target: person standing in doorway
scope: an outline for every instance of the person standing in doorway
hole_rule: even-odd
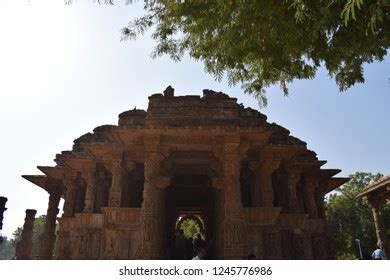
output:
[[[378,244],[376,251],[375,249],[373,253],[372,254],[372,258],[375,260],[384,260],[386,259],[385,256],[384,252]]]
[[[206,255],[206,249],[203,247],[199,247],[196,252],[196,256],[191,260],[203,260]]]
[[[202,238],[201,234],[197,234],[197,237],[194,241],[194,249],[195,255],[196,253],[199,247],[200,248],[206,248],[206,243]]]

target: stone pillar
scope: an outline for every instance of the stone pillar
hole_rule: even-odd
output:
[[[110,160],[108,165],[112,175],[111,187],[110,188],[108,206],[111,207],[120,207],[121,205],[123,174],[122,159],[122,155],[121,155],[116,158]]]
[[[259,169],[258,171],[260,175],[260,189],[261,207],[274,207],[273,199],[274,201],[274,196],[272,182],[272,173],[279,167],[280,163],[280,158],[268,153],[260,154],[261,157]]]
[[[86,187],[85,204],[84,208],[83,213],[93,213],[94,211],[95,200],[97,189],[97,178],[95,170],[90,170],[88,171],[83,173],[83,177],[85,181],[87,186]]]
[[[106,175],[104,171],[101,171],[97,173],[97,188],[95,200],[94,207],[96,213],[102,213],[101,208],[105,206],[104,203],[106,198],[105,195],[106,195],[105,192],[108,187],[106,183]],[[108,206],[108,196],[107,198],[107,202],[106,206]]]
[[[139,242],[137,250],[137,257],[141,259],[159,259],[162,255],[162,243],[164,235],[161,229],[164,212],[162,208],[163,202],[161,201],[163,198],[162,189],[166,187],[171,183],[169,177],[163,176],[161,174],[163,156],[156,151],[148,153],[144,163],[144,174],[145,178],[144,185],[143,200],[141,212],[139,235]]]
[[[319,190],[317,190],[314,195],[315,195],[315,202],[317,206],[317,209],[318,217],[324,219],[325,217],[325,209],[324,200],[324,196],[317,191]]]
[[[124,179],[125,172],[129,172],[134,169],[136,165],[134,161],[130,161],[124,162],[122,159],[122,153],[121,153],[111,159],[106,161],[106,165],[110,170],[112,174],[112,180],[109,194],[108,207],[120,207],[123,199],[122,196],[123,191]]]
[[[34,224],[35,220],[36,210],[28,209],[26,211],[25,221],[21,235],[21,239],[16,245],[16,259],[20,260],[24,260],[31,259],[32,257],[32,240]]]
[[[306,181],[306,187],[305,185],[306,196],[306,203],[309,216],[309,218],[313,219],[317,219],[318,218],[318,214],[317,207],[315,199],[315,192],[318,186],[318,178],[315,176],[307,176],[305,177]]]
[[[215,203],[215,215],[219,218],[215,220],[216,224],[215,226],[215,230],[213,238],[214,239],[213,243],[214,251],[216,257],[222,259],[223,257],[224,232],[224,228],[223,227],[225,218],[224,207],[225,209],[224,188],[224,177],[214,177],[212,180],[212,185],[215,190],[216,188]]]
[[[1,233],[3,224],[4,212],[8,209],[4,207],[6,206],[5,205],[8,199],[5,197],[0,197],[0,244],[2,244],[3,240],[2,234]]]
[[[224,259],[242,259],[246,254],[246,238],[245,215],[241,201],[240,176],[240,171],[242,156],[240,149],[240,138],[233,137],[230,141],[226,141],[224,147],[224,151],[220,158],[222,165],[222,173],[219,179],[214,180],[214,187],[220,188],[219,195],[218,204],[220,219],[218,239],[222,237],[219,248],[220,257]]]
[[[75,181],[75,176],[71,175],[66,175],[63,180],[63,183],[65,187],[65,199],[63,209],[63,213],[62,217],[64,217],[69,218],[74,216],[75,200],[76,200],[77,192],[77,185]]]
[[[39,241],[38,254],[37,259],[52,259],[53,255],[53,251],[55,243],[56,237],[55,231],[56,227],[56,223],[57,215],[59,212],[59,208],[58,208],[62,192],[61,188],[55,188],[49,195],[49,202],[45,222],[43,233],[39,237]]]
[[[299,209],[297,193],[297,184],[301,176],[301,169],[297,167],[292,167],[290,166],[286,168],[287,175],[286,178],[286,182],[288,187],[289,201],[288,199],[289,211],[291,213],[300,213]]]
[[[376,197],[367,197],[368,203],[372,211],[374,220],[375,229],[376,231],[377,241],[378,247],[379,245],[383,251],[384,249],[387,258],[388,258],[390,254],[389,250],[390,245],[386,243],[386,230],[381,211],[381,205],[382,207],[384,200]]]

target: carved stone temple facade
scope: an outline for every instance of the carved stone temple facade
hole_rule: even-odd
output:
[[[173,88],[169,87],[163,93],[150,95],[147,111],[136,109],[120,113],[118,125],[103,125],[75,140],[73,149],[56,155],[54,167],[38,166],[45,175],[27,175],[23,177],[47,191],[50,196],[44,233],[40,237],[39,259],[165,259],[167,238],[175,233],[177,221],[191,215],[199,217],[204,221],[204,235],[213,241],[212,257],[219,259],[241,259],[250,254],[255,254],[258,259],[323,259],[332,258],[326,228],[323,196],[349,179],[332,177],[341,171],[334,169],[320,169],[327,162],[318,160],[315,153],[307,149],[306,143],[290,135],[288,130],[274,123],[267,123],[266,116],[257,111],[238,104],[236,99],[219,92],[204,89],[203,96],[174,96]],[[64,198],[63,215],[57,219],[59,201]],[[55,234],[56,219],[60,224]]]

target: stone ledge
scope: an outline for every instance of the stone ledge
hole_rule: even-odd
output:
[[[259,225],[257,226],[270,225],[275,224],[280,213],[281,209],[282,208],[274,207],[251,207],[249,208],[244,208],[246,212],[247,222],[248,225]]]
[[[64,230],[83,229],[101,229],[103,226],[103,215],[101,214],[89,213],[77,213],[74,218],[58,218],[60,228],[58,228],[62,231]]]
[[[117,226],[126,226],[131,227],[136,226],[139,224],[141,213],[141,208],[128,208],[110,207],[106,207],[102,209],[104,217],[104,227]]]

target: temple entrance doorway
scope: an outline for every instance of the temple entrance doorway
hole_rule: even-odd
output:
[[[196,239],[198,234],[200,234],[203,242],[212,244],[216,227],[215,206],[215,191],[211,185],[211,180],[208,175],[196,174],[175,174],[173,178],[171,186],[167,189],[166,206],[166,210],[167,226],[166,230],[167,236],[167,251],[172,250],[170,247],[175,246],[175,239],[179,231],[183,228],[185,239],[191,238]],[[208,252],[210,258],[214,256],[214,251],[211,247]],[[174,258],[182,258],[175,255]]]

